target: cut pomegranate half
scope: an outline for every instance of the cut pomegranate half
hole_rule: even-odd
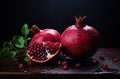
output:
[[[56,42],[45,41],[47,42],[31,42],[28,47],[28,51],[27,49],[26,54],[32,61],[40,63],[46,62],[50,60],[52,58],[59,53],[61,45],[62,44],[58,42],[54,43]]]

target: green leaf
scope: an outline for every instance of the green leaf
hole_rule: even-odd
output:
[[[6,47],[10,48],[14,46],[12,42],[12,41],[8,42],[4,42],[3,44],[3,48]]]
[[[23,35],[27,36],[29,33],[29,29],[27,24],[25,23],[22,28],[21,31]]]
[[[12,58],[16,58],[15,57],[17,53],[16,51],[10,51],[8,55]]]
[[[0,57],[5,57],[9,52],[9,48],[7,47],[5,47],[1,49],[0,52]]]
[[[24,59],[24,61],[29,62],[30,60],[28,56],[25,56]]]
[[[10,43],[8,42],[4,42],[3,45],[3,47],[10,47]]]
[[[24,43],[25,43],[24,37],[20,36],[14,36],[13,38],[13,42],[17,48],[23,48],[24,47]]]
[[[12,41],[12,39],[9,43],[10,46],[13,47],[15,46],[13,45]]]

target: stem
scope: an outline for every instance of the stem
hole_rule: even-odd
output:
[[[32,25],[31,29],[30,30],[34,35],[40,32],[40,30],[38,26],[36,25]]]
[[[86,17],[87,16],[82,17],[78,17],[78,19],[75,15],[75,21],[76,19],[75,26],[78,28],[86,26],[85,25],[84,20]]]
[[[27,36],[25,36],[25,47],[27,47]]]
[[[13,47],[12,50],[21,52],[25,52],[27,50],[23,48],[24,49],[20,49]]]

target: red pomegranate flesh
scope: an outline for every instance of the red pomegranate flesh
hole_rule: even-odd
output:
[[[29,44],[28,48],[26,52],[27,55],[32,61],[40,63],[46,62],[48,61],[58,54],[60,50],[61,44],[59,41],[60,41],[60,36],[59,32],[55,31],[57,30],[51,29],[47,29],[41,30],[35,25],[33,25],[31,29],[31,30],[34,35]]]
[[[72,25],[65,29],[66,30],[62,33],[60,41],[63,47],[63,49],[64,53],[72,58],[79,59],[86,59],[93,55],[97,50],[99,46],[100,36],[99,32],[93,27],[85,24],[84,22],[84,18],[86,17],[78,17],[80,18],[75,17],[76,20],[75,25]]]

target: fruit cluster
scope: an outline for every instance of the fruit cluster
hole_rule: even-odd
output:
[[[100,35],[98,31],[94,28],[91,26],[85,24],[84,19],[86,17],[78,17],[80,18],[75,17],[76,21],[74,25],[72,25],[65,29],[65,30],[60,36],[60,34],[57,30],[48,28],[42,30],[40,29],[35,25],[32,26],[31,30],[33,34],[33,36],[30,42],[26,54],[27,52],[27,55],[32,61],[41,63],[49,61],[51,59],[58,54],[61,50],[68,56],[72,58],[80,60],[81,59],[86,59],[90,57],[96,52],[99,47]],[[65,64],[65,68],[67,67]]]
[[[15,51],[18,51],[18,49],[25,49],[24,54],[24,60],[26,60],[30,65],[30,61],[39,63],[43,63],[47,62],[57,55],[59,54],[62,50],[64,54],[71,58],[79,60],[85,60],[92,56],[97,50],[99,48],[100,36],[99,32],[93,27],[86,24],[85,24],[84,20],[86,16],[84,17],[78,17],[80,18],[75,17],[75,24],[70,26],[64,30],[62,34],[60,36],[60,33],[56,30],[52,28],[41,29],[40,30],[38,26],[34,25],[29,30],[27,24],[25,24],[21,31],[24,35],[26,37],[19,36],[15,36],[17,37],[13,38],[13,41],[7,44],[10,48],[2,50],[3,51],[1,52],[10,50],[14,51],[11,48],[11,44],[14,43],[12,46],[15,46],[14,49],[17,47],[17,50]],[[65,70],[69,68],[68,64],[65,60],[64,62],[59,61],[58,63],[59,65],[63,65],[63,69],[65,69]],[[33,35],[28,45],[27,43],[28,37],[29,31],[33,33]],[[76,68],[80,68],[80,63],[76,63],[75,66]],[[16,54],[15,52],[12,52],[12,56],[16,56]],[[19,68],[23,68],[23,65],[21,64],[20,63]],[[104,60],[104,58],[105,57],[101,56],[101,59]],[[0,53],[0,56],[3,56],[2,53]],[[114,61],[117,61],[115,58]],[[96,62],[97,64],[97,61],[93,61]]]

